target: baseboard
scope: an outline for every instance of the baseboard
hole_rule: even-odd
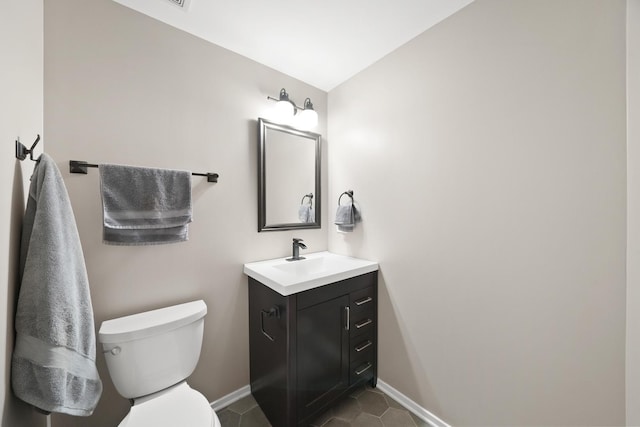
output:
[[[419,418],[433,427],[452,427],[432,413],[427,410],[382,380],[378,379],[377,386],[380,390],[413,413]],[[218,411],[247,396],[251,393],[250,386],[246,385],[237,390],[230,393],[210,403],[213,410]]]
[[[230,393],[210,403],[211,406],[214,411],[218,411],[243,398],[247,396],[251,393],[250,387],[251,386],[247,385],[237,390]]]
[[[452,427],[432,413],[427,410],[382,380],[378,379],[377,382],[377,388],[378,388],[387,395],[412,412],[419,418],[426,422],[433,427]]]

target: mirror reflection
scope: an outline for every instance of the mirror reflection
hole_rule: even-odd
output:
[[[259,222],[258,231],[268,231],[313,228],[320,228],[320,135],[312,132],[299,130],[290,126],[278,124],[259,118]]]

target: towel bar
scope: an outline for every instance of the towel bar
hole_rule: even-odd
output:
[[[83,174],[88,174],[87,168],[97,168],[100,166],[97,164],[91,164],[84,161],[70,160],[69,163],[70,169],[70,173]],[[218,182],[219,174],[215,173],[200,173],[192,172],[192,176],[206,176],[208,182]]]

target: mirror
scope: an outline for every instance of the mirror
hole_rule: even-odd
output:
[[[321,195],[321,135],[312,132],[299,130],[289,126],[275,123],[259,118],[259,147],[258,190],[259,194],[258,215],[258,231],[270,231],[300,229],[320,228]]]

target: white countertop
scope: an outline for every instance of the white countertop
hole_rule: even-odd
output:
[[[260,282],[282,295],[286,296],[378,270],[377,262],[339,255],[324,251],[325,252],[307,253],[301,255],[305,257],[305,260],[287,261],[287,257],[255,262],[244,264],[244,273]]]

